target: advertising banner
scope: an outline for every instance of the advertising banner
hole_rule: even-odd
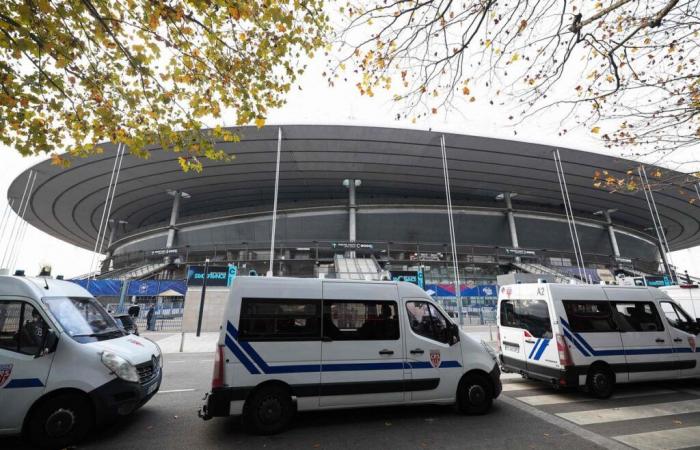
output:
[[[390,273],[392,281],[403,281],[412,283],[418,285],[421,289],[425,289],[424,276],[422,271],[391,271]]]
[[[229,286],[237,274],[237,266],[233,265],[227,266],[208,266],[207,282],[207,286]],[[193,265],[187,267],[187,286],[202,286],[204,278],[204,265]]]

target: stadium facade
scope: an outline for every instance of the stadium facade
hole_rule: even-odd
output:
[[[442,283],[453,279],[439,132],[351,126],[287,125],[235,128],[242,141],[219,146],[234,157],[231,161],[207,162],[202,173],[183,173],[172,154],[154,147],[148,161],[126,155],[122,165],[111,210],[105,257],[100,278],[184,277],[185,265],[201,263],[207,258],[214,264],[235,264],[240,271],[268,271],[278,132],[282,137],[274,269],[275,275],[364,277],[385,270],[398,271],[422,268],[426,283]],[[497,275],[514,270],[575,276],[576,271],[572,242],[552,153],[554,147],[514,141],[444,133],[450,178],[460,276],[468,284],[494,283]],[[585,264],[593,278],[624,269],[628,273],[658,273],[661,259],[650,213],[643,192],[610,192],[593,186],[596,169],[620,178],[638,166],[633,161],[569,149],[559,149]],[[24,218],[32,225],[62,240],[90,250],[94,247],[116,153],[114,145],[107,143],[103,154],[75,161],[69,169],[54,167],[47,160],[31,168],[38,173]],[[697,194],[688,185],[688,175],[663,169],[664,186],[654,193],[662,224],[672,251],[700,245],[700,208],[687,200]],[[21,197],[29,176],[29,169],[14,180],[7,195],[13,200]]]

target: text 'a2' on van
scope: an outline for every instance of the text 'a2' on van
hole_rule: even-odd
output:
[[[610,397],[617,383],[700,377],[700,354],[696,349],[698,325],[683,309],[662,291],[653,287],[636,287],[592,285],[571,285],[538,283],[509,285],[500,287],[497,316],[499,335],[500,357],[505,370],[522,374],[526,377],[550,382],[555,387],[586,387],[592,395],[601,398]]]
[[[117,417],[129,414],[147,402],[158,391],[161,380],[162,358],[160,348],[150,340],[124,332],[98,302],[85,289],[74,283],[46,278],[30,278],[0,275],[0,434],[23,434],[37,447],[62,448],[74,444],[87,434],[94,425],[103,424]]]
[[[203,419],[241,414],[247,430],[263,434],[277,433],[287,426],[296,411],[422,403],[456,404],[461,412],[481,414],[489,411],[492,401],[501,393],[500,372],[494,352],[466,335],[428,295],[417,286],[404,282],[377,282],[283,278],[237,277],[232,284],[218,343],[211,389],[199,414]]]

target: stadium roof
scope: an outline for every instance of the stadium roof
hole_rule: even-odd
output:
[[[392,198],[410,204],[412,198],[433,200],[437,206],[445,203],[439,132],[387,128],[323,125],[282,125],[282,159],[280,171],[280,203],[327,202],[334,204],[346,203],[347,193],[341,182],[345,178],[362,179],[362,186],[358,191],[359,200],[372,197]],[[222,143],[221,147],[236,158],[225,162],[206,162],[203,173],[182,173],[173,153],[154,148],[148,161],[128,155],[123,162],[110,217],[128,221],[127,230],[131,231],[168,221],[173,198],[166,191],[176,189],[187,192],[192,197],[182,203],[181,217],[237,209],[269,211],[272,206],[278,126],[267,126],[261,129],[244,127],[234,129],[242,137],[239,143]],[[469,205],[479,199],[502,206],[493,199],[500,192],[517,192],[514,208],[530,209],[527,205],[563,214],[562,199],[552,156],[553,147],[530,143],[445,133],[454,205]],[[33,166],[38,174],[25,219],[38,228],[60,239],[85,248],[93,248],[116,154],[114,144],[106,143],[103,154],[76,160],[67,170],[54,166],[48,160]],[[607,170],[612,176],[622,176],[638,164],[632,161],[593,153],[561,148],[561,154],[571,200],[577,216],[591,217],[594,211],[615,207],[613,220],[648,234],[652,221],[642,192],[612,193],[593,187],[593,175],[596,170]],[[654,194],[671,249],[675,250],[700,245],[700,208],[688,200],[697,194],[688,187],[689,175],[662,169],[665,186]],[[29,175],[29,168],[14,180],[8,192],[8,198],[20,199]]]

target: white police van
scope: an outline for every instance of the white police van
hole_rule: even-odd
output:
[[[216,356],[211,390],[199,414],[205,418],[242,414],[246,428],[259,434],[279,433],[289,423],[295,411],[386,405],[428,403],[456,404],[464,413],[486,413],[501,391],[500,374],[494,351],[460,331],[443,310],[420,287],[404,282],[383,282],[284,278],[238,277],[233,281],[221,329]]]
[[[700,377],[700,354],[696,350],[698,325],[682,308],[657,288],[592,285],[571,285],[538,283],[509,285],[500,287],[497,316],[499,333],[500,357],[504,370],[520,373],[528,377],[549,382],[555,387],[586,386],[595,397],[606,398],[612,394],[615,383]]]
[[[158,390],[161,379],[162,358],[159,347],[149,340],[125,333],[87,291],[74,283],[46,278],[31,278],[0,275],[0,434],[22,434],[38,447],[62,448],[78,441],[95,425],[129,413],[147,402]]]

